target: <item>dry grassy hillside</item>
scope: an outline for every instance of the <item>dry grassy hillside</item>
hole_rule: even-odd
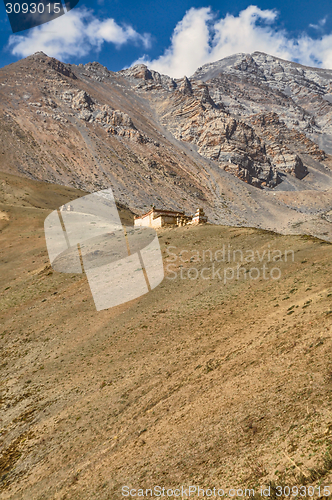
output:
[[[332,435],[331,391],[332,387],[332,311],[331,244],[303,236],[283,236],[255,229],[212,226],[160,230],[159,235],[167,276],[160,286],[141,298],[113,309],[96,312],[84,275],[67,275],[54,272],[49,268],[42,223],[49,212],[81,193],[69,188],[23,180],[1,173],[0,210],[1,249],[0,298],[1,383],[0,388],[0,496],[4,499],[122,499],[121,489],[124,484],[134,488],[196,486],[207,488],[256,487],[269,484],[328,485],[332,478],[332,458],[329,452]],[[228,269],[224,283],[224,267],[235,268],[237,263],[214,262],[224,246],[238,252],[254,251],[255,261],[244,265],[248,279],[230,279],[232,272]],[[267,279],[249,280],[248,275],[250,268],[263,266],[267,266]],[[269,252],[281,251],[282,261],[267,263]],[[271,267],[280,268],[280,280],[270,278]],[[213,264],[220,275],[208,280]]]

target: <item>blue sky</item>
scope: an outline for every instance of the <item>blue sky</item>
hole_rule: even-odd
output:
[[[77,7],[64,16],[40,27],[25,31],[12,36],[4,5],[0,3],[0,67],[8,64],[39,50],[70,63],[97,61],[115,72],[137,61],[143,61],[156,70],[178,77],[192,74],[198,66],[237,52],[249,52],[259,50],[306,64],[332,68],[332,3],[327,1],[292,2],[278,1],[272,3],[266,0],[258,2],[237,1],[230,3],[218,1],[187,0],[176,2],[168,0],[159,1],[107,0],[81,0]]]

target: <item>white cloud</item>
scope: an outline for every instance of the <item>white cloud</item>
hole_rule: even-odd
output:
[[[193,74],[198,67],[210,62],[218,60],[236,53],[249,53],[260,51],[286,59],[296,61],[306,65],[332,68],[332,34],[314,38],[304,33],[297,38],[292,38],[284,29],[276,28],[274,24],[279,14],[274,10],[262,10],[256,6],[250,5],[237,16],[228,14],[223,18],[217,19],[210,8],[191,8],[177,25],[173,33],[170,47],[158,58],[150,60],[146,55],[135,63],[144,63],[156,71],[178,78]],[[325,20],[320,21],[320,27],[324,26]]]
[[[129,42],[137,44],[142,44],[145,48],[149,48],[150,44],[150,37],[147,33],[142,35],[138,33],[130,26],[120,26],[111,18],[101,21],[95,17],[91,11],[85,8],[77,8],[62,16],[52,21],[30,30],[27,35],[11,35],[9,39],[9,46],[13,55],[26,57],[38,51],[42,51],[49,55],[65,61],[71,56],[81,57],[86,55],[92,50],[100,50],[103,43],[108,42],[112,43],[119,47]]]
[[[309,24],[309,27],[318,30],[322,30],[325,25],[327,20],[327,16],[326,15],[323,19],[319,20],[317,24]]]

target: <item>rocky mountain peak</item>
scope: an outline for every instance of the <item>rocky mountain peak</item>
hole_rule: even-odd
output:
[[[139,64],[134,66],[128,70],[126,70],[126,74],[133,77],[134,78],[146,80],[153,80],[153,77],[151,72],[147,67],[147,66],[143,64]]]
[[[192,95],[193,93],[192,87],[190,82],[186,76],[184,76],[182,81],[178,84],[178,87],[179,91],[185,95]]]

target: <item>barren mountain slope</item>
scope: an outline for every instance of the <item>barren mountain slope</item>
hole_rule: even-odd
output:
[[[184,210],[191,214],[199,205],[204,208],[211,222],[236,225],[261,227],[287,233],[307,232],[328,239],[330,235],[329,213],[332,208],[332,176],[329,149],[331,101],[330,86],[331,71],[307,68],[258,53],[252,55],[240,54],[200,68],[190,79],[176,80],[149,70],[143,64],[114,74],[97,63],[76,66],[64,64],[40,52],[0,70],[0,170],[91,191],[111,186],[118,201],[136,213],[143,213],[153,204],[159,207]]]
[[[177,149],[168,144],[156,127],[147,110],[133,94],[126,96],[126,84],[121,77],[111,74],[107,85],[88,77],[87,71],[82,71],[82,78],[77,78],[60,63],[41,54],[38,54],[1,70],[1,105],[3,112],[1,123],[1,138],[2,144],[1,169],[13,173],[17,172],[29,177],[69,185],[92,191],[111,186],[117,199],[132,208],[147,208],[153,203],[174,206],[180,204],[188,210],[192,210],[203,201],[208,193],[204,180],[205,173]],[[96,116],[93,123],[87,122],[91,109]]]
[[[5,189],[0,196],[1,263],[0,284],[0,450],[0,496],[4,499],[51,500],[120,499],[122,485],[134,488],[197,486],[204,488],[254,488],[259,499],[258,487],[274,481],[278,485],[327,485],[331,483],[331,387],[332,382],[331,245],[308,237],[279,235],[255,229],[214,226],[178,228],[159,232],[167,277],[156,289],[139,299],[109,310],[96,313],[86,278],[82,275],[67,275],[54,272],[49,267],[43,230],[44,219],[51,210],[82,193],[72,189],[14,177],[1,173],[0,180]],[[249,280],[240,270],[240,279],[229,279],[240,260],[223,262],[220,256],[224,245],[238,256],[248,251],[254,251],[254,261],[243,263],[245,270],[267,266],[267,277]],[[281,271],[280,279],[271,279],[271,271],[275,266]],[[269,252],[280,251],[280,260],[269,261]]]

